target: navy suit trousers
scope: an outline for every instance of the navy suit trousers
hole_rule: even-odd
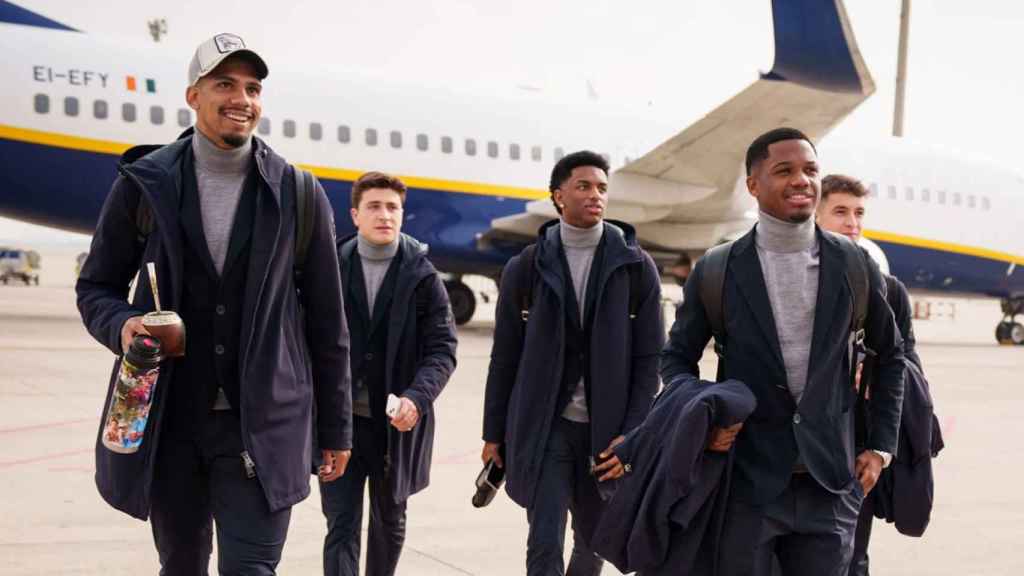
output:
[[[732,497],[728,507],[719,556],[719,574],[726,576],[771,576],[776,558],[783,576],[846,576],[853,552],[854,536],[863,495],[858,481],[847,494],[835,495],[826,490],[808,473],[797,473],[792,476],[786,489],[770,503],[758,507]]]
[[[353,450],[345,474],[333,482],[320,484],[322,510],[327,520],[328,530],[324,545],[324,572],[326,576],[358,576],[364,491],[369,482],[369,519],[366,576],[392,576],[395,572],[404,544],[406,531],[406,501],[395,502],[387,479],[372,463],[368,455],[378,453],[380,439],[375,436],[371,419],[353,415]]]
[[[271,513],[259,480],[248,476],[241,454],[244,450],[238,416],[231,411],[212,411],[207,413],[193,438],[171,432],[163,435],[158,449],[152,488],[151,525],[161,564],[160,576],[207,576],[212,546],[212,530],[215,522],[218,548],[218,572],[222,575],[273,575],[280,560],[290,520],[291,508]]]
[[[544,455],[533,507],[528,510],[529,532],[527,546],[527,576],[597,576],[601,571],[604,562],[593,553],[576,528],[576,503],[582,501],[593,501],[597,491],[596,482],[590,471],[590,424],[572,422],[558,416],[552,426]],[[571,510],[573,514],[573,549],[567,573],[564,568],[564,545],[567,514]],[[592,491],[587,499],[582,491]]]

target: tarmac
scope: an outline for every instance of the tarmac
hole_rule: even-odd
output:
[[[0,286],[0,573],[10,576],[55,574],[122,575],[158,572],[158,561],[148,526],[111,509],[100,499],[94,484],[94,444],[113,355],[87,335],[78,316],[73,289],[74,257],[83,247],[40,248],[44,264],[40,287]],[[935,464],[935,504],[928,532],[919,540],[899,535],[894,528],[876,520],[871,550],[872,572],[888,575],[1024,575],[1024,492],[1018,485],[1024,470],[1024,419],[1019,417],[1024,396],[1024,348],[996,346],[992,332],[1000,316],[998,302],[981,300],[930,300],[934,317],[916,322],[918,342],[947,445]],[[490,304],[481,302],[476,319],[459,329],[458,368],[435,407],[438,419],[431,487],[409,500],[407,541],[397,573],[404,575],[508,575],[525,573],[526,515],[502,493],[488,508],[477,510],[470,503],[479,462],[482,404],[493,326],[493,290],[483,279],[476,285],[492,296]],[[295,507],[279,574],[321,574],[321,549],[325,528],[315,484],[310,498]],[[701,366],[705,373],[714,374],[710,352]],[[618,573],[608,566],[604,574]]]

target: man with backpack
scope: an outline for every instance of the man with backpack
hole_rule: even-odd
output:
[[[896,519],[899,531],[920,537],[927,525],[932,503],[933,483],[930,460],[941,447],[941,435],[919,356],[916,351],[912,319],[913,313],[907,289],[899,279],[883,272],[886,289],[886,300],[893,311],[896,325],[902,338],[904,356],[909,370],[905,374],[905,389],[901,416],[900,451],[894,458],[894,465],[884,470],[880,484],[882,497],[886,498],[884,477],[898,472],[903,461],[915,472],[910,475],[912,482],[901,482],[900,487],[908,483],[920,490],[902,490],[899,510],[905,513]],[[856,244],[862,240],[862,223],[867,211],[868,192],[860,181],[846,175],[832,174],[822,179],[821,200],[816,212],[816,221],[822,229],[846,236]],[[867,576],[869,572],[868,549],[876,506],[880,493],[876,490],[865,499],[859,515],[849,576]],[[868,357],[863,365],[864,369],[857,382],[858,404],[858,442],[863,443],[871,436],[866,428],[871,404],[871,389],[878,378],[874,358]],[[910,530],[902,523],[906,516],[913,520]],[[914,452],[923,452],[927,457],[914,459]],[[923,441],[916,442],[919,434],[923,433]],[[920,451],[915,444],[926,447]]]
[[[90,334],[119,356],[135,335],[147,333],[140,316],[156,308],[150,282],[158,284],[161,308],[177,311],[186,326],[185,357],[163,359],[144,442],[134,454],[115,454],[97,442],[96,482],[103,498],[114,507],[140,519],[150,518],[163,574],[206,575],[216,525],[220,574],[273,574],[280,559],[293,505],[308,496],[313,434],[322,451],[324,482],[343,475],[352,445],[348,337],[335,245],[332,209],[322,189],[310,175],[290,165],[252,134],[260,119],[262,80],[269,74],[265,61],[234,34],[218,34],[198,47],[190,65],[186,101],[197,115],[195,126],[170,145],[129,150],[103,208],[88,256],[76,286],[79,310]],[[129,303],[129,284],[137,273],[140,278]],[[155,280],[145,270],[146,263],[155,264]]]
[[[610,450],[647,416],[657,385],[658,353],[664,340],[658,273],[650,256],[638,244],[631,226],[604,220],[609,166],[600,155],[586,150],[563,156],[552,170],[549,188],[560,219],[542,226],[537,241],[508,262],[502,275],[484,409],[482,460],[505,467],[507,492],[514,501],[526,509],[529,526],[526,563],[528,575],[564,574],[563,548],[567,511],[573,513],[574,545],[568,575],[598,575],[603,563],[589,548],[589,536],[600,514],[605,486],[629,471]]]
[[[719,357],[719,378],[744,381],[757,398],[757,409],[739,428],[713,430],[708,448],[727,451],[734,444],[734,469],[726,516],[719,546],[719,574],[768,576],[776,555],[784,575],[845,575],[852,553],[853,536],[862,499],[896,450],[903,388],[903,360],[900,339],[884,295],[884,284],[876,265],[848,240],[818,229],[813,219],[821,185],[816,150],[805,134],[791,128],[777,128],[755,138],[746,153],[747,188],[760,207],[757,226],[735,242],[710,251],[696,264],[662,358],[661,375],[667,387],[682,377],[699,376],[698,362],[713,335]],[[853,363],[862,344],[877,356],[879,377],[873,391],[872,434],[864,450],[855,454]]]
[[[438,272],[427,258],[427,246],[400,232],[407,188],[400,179],[380,172],[366,172],[352,184],[351,215],[358,233],[337,243],[351,343],[350,353],[353,383],[353,455],[345,475],[336,481],[320,485],[321,502],[328,528],[324,546],[324,572],[326,576],[358,576],[360,545],[365,488],[369,483],[369,522],[365,573],[370,576],[394,575],[405,539],[407,498],[428,486],[436,418],[433,407],[456,365],[456,333],[447,293]]]

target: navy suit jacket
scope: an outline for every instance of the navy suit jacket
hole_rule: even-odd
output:
[[[854,415],[855,396],[850,377],[851,364],[849,334],[854,303],[841,243],[848,239],[817,229],[821,262],[806,389],[798,406],[790,394],[775,323],[755,243],[756,227],[734,243],[728,260],[723,291],[723,319],[726,335],[723,379],[737,379],[748,385],[757,400],[757,407],[736,440],[733,495],[752,504],[762,504],[779,495],[787,485],[799,453],[808,470],[820,484],[832,493],[845,493],[855,480]],[[871,433],[866,447],[896,454],[903,390],[903,360],[901,341],[884,294],[884,282],[876,264],[865,255],[869,272],[869,303],[865,325],[867,346],[878,355],[878,380],[872,392]],[[699,376],[698,363],[712,334],[700,293],[704,261],[697,261],[662,356],[661,376],[668,384],[683,376]]]

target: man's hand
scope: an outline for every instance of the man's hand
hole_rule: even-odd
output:
[[[319,469],[318,474],[322,482],[331,482],[339,478],[344,474],[351,455],[351,450],[335,450],[323,449],[322,454],[323,463]]]
[[[880,476],[883,467],[884,461],[882,456],[873,450],[865,450],[858,455],[855,464],[855,470],[858,480],[861,484],[865,498],[875,486]]]
[[[707,450],[718,452],[726,452],[730,449],[743,426],[741,422],[725,428],[717,427],[713,428],[707,447]]]
[[[620,435],[613,439],[607,448],[598,455],[603,459],[602,463],[595,466],[593,470],[594,475],[598,475],[603,472],[598,478],[599,483],[608,480],[618,478],[625,474],[625,468],[613,451],[614,447],[620,444],[625,440],[624,436]]]
[[[121,334],[122,354],[127,352],[134,337],[139,334],[151,335],[142,323],[142,316],[135,316],[126,320],[121,329]]]
[[[481,459],[485,465],[492,459],[499,468],[503,468],[503,461],[500,455],[500,443],[485,442],[481,455]]]
[[[398,412],[395,417],[391,419],[391,424],[401,432],[406,432],[415,427],[418,422],[420,415],[415,403],[403,395],[400,399],[400,404]]]

